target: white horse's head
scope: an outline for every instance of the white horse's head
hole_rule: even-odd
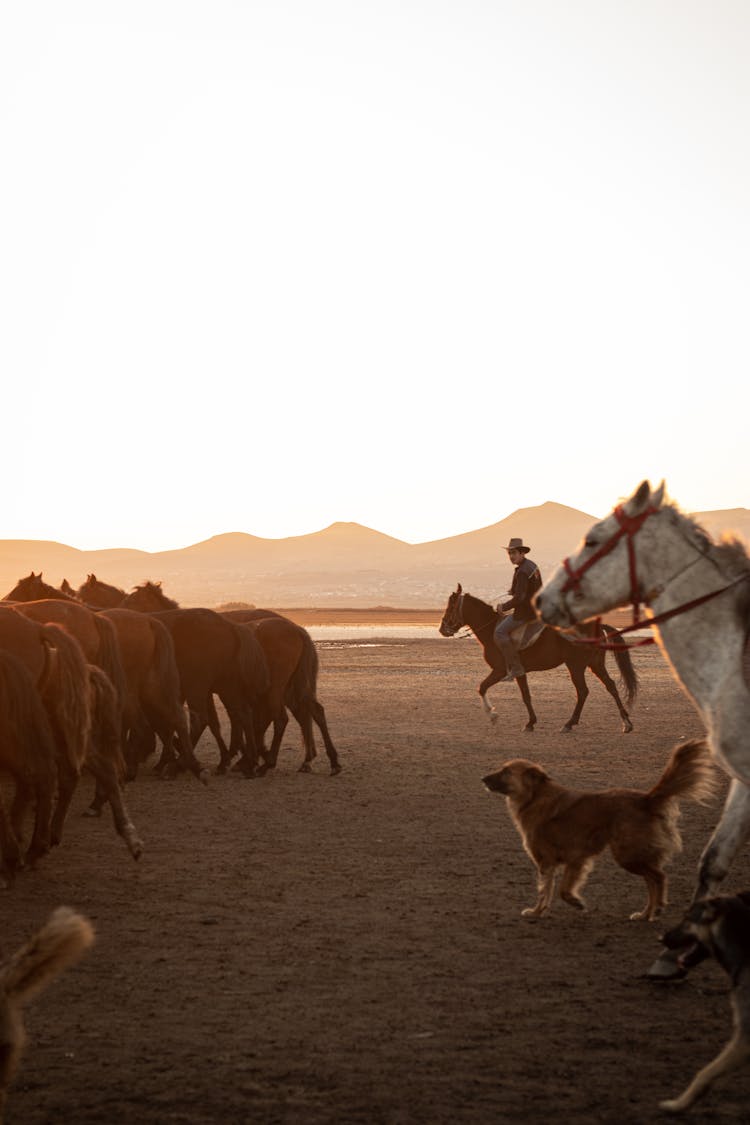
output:
[[[664,482],[654,491],[648,481],[643,481],[630,498],[615,508],[611,514],[591,527],[575,553],[560,565],[535,600],[542,620],[551,625],[566,627],[636,600],[645,600],[659,563],[653,554],[657,544],[651,518],[661,510],[665,491]]]

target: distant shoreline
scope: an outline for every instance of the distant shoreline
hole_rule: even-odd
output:
[[[348,625],[399,625],[408,626],[419,625],[438,628],[445,610],[401,607],[378,607],[295,607],[291,608],[275,607],[275,611],[282,614],[301,626]],[[617,610],[605,615],[606,622],[620,629],[630,621],[630,610]]]

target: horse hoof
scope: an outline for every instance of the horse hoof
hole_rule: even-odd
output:
[[[572,725],[568,724],[565,724],[561,729],[560,733],[572,733],[573,729]]]
[[[210,775],[210,771],[205,768],[201,768],[199,775],[199,779],[201,783],[207,786],[209,783]]]
[[[656,982],[679,982],[685,979],[688,971],[680,964],[677,956],[674,951],[669,950],[664,952],[650,967],[646,974],[647,979]]]
[[[489,716],[491,725],[495,725],[498,721],[499,716],[498,713],[493,711]]]
[[[91,818],[100,818],[102,814],[101,809],[93,805],[91,805],[84,810],[81,815],[82,817]]]
[[[631,733],[634,728],[632,722],[628,721],[623,724],[623,734]]]
[[[336,764],[331,766],[330,776],[335,776],[341,773],[342,768],[340,764]]]
[[[313,773],[310,764],[305,761],[299,768],[298,772],[307,773]]]

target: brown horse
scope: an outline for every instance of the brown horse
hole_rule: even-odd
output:
[[[41,697],[54,736],[58,784],[58,801],[66,810],[88,748],[91,725],[89,680],[84,656],[77,641],[63,629],[51,624],[41,624],[29,619],[10,606],[0,608],[0,648],[13,653],[26,668]],[[51,843],[60,843],[64,813],[54,821]],[[25,811],[26,801],[19,795],[13,810],[18,824]]]
[[[52,598],[62,600],[77,600],[74,593],[69,586],[67,591],[55,587],[44,581],[41,572],[37,575],[32,571],[28,576],[19,580],[15,587],[9,593],[4,596],[3,601],[29,601]]]
[[[554,628],[544,627],[537,641],[519,653],[521,662],[527,672],[551,670],[565,663],[575,688],[577,700],[573,713],[561,729],[569,733],[578,722],[589,691],[585,679],[586,668],[590,668],[614,700],[623,723],[623,733],[629,733],[633,728],[629,715],[621,700],[616,686],[605,666],[605,652],[593,644],[577,642]],[[500,619],[493,607],[463,590],[460,582],[455,592],[450,594],[439,630],[444,637],[454,636],[463,626],[471,629],[483,647],[484,658],[493,671],[481,683],[478,690],[484,707],[494,718],[495,714],[486,699],[487,689],[502,679],[507,671],[502,653],[494,640],[494,629]],[[615,657],[625,687],[627,704],[631,705],[637,693],[638,681],[629,653],[626,648],[616,648]],[[533,731],[537,720],[531,701],[526,674],[516,680],[529,716],[525,731]],[[595,629],[602,638],[616,631],[605,625],[586,626],[591,637]]]
[[[83,765],[95,778],[97,789],[110,804],[115,829],[125,842],[133,858],[139,859],[143,850],[143,846],[132,823],[124,801],[120,781],[124,767],[121,751],[121,739],[122,719],[119,699],[113,686],[106,675],[96,665],[87,665],[91,722],[90,737]],[[60,801],[53,817],[53,839],[55,835],[56,818],[60,819],[60,834],[65,812]]]
[[[195,759],[188,721],[181,699],[179,672],[171,634],[164,624],[151,616],[130,609],[103,609],[97,615],[111,622],[117,635],[128,689],[127,737],[125,751],[128,779],[132,780],[136,775],[139,763],[154,749],[152,731],[158,736],[164,747],[172,747],[175,740],[180,760],[188,769]]]
[[[338,754],[329,732],[324,708],[317,697],[318,656],[316,647],[307,631],[281,615],[258,609],[224,611],[222,616],[251,628],[265,653],[269,668],[270,684],[268,694],[257,709],[256,716],[259,746],[263,748],[263,740],[269,725],[273,722],[274,731],[270,750],[261,749],[263,761],[258,772],[264,773],[276,766],[283,735],[288,723],[286,708],[290,710],[301,728],[305,756],[298,771],[309,772],[316,752],[312,723],[316,723],[320,730],[330,764],[330,773],[334,776],[342,771]]]
[[[15,784],[15,799],[10,819],[0,791],[0,845],[2,849],[0,872],[8,886],[23,863],[21,845],[24,811],[31,801],[35,806],[35,823],[32,837],[25,859],[31,865],[49,850],[52,808],[56,784],[55,743],[48,717],[30,670],[11,652],[0,648],[0,766],[11,774]]]
[[[86,581],[76,590],[76,596],[88,605],[99,608],[113,608],[120,607],[127,595],[124,590],[116,586],[101,581],[92,573],[87,576]]]
[[[253,626],[254,633],[266,656],[270,678],[270,687],[266,698],[258,701],[254,709],[256,741],[262,760],[257,772],[262,773],[275,768],[283,735],[288,723],[287,706],[300,725],[305,753],[300,772],[310,772],[310,764],[316,755],[312,726],[313,720],[319,727],[331,766],[331,775],[339,774],[341,768],[337,752],[330,734],[323,706],[317,698],[316,690],[319,662],[316,648],[308,632],[282,615],[266,609],[223,610],[222,616],[233,622]],[[160,582],[144,581],[128,595],[118,587],[102,582],[91,573],[77,591],[79,597],[91,605],[125,605],[141,611],[155,612],[179,608],[178,603],[164,593]],[[242,739],[235,729],[228,753],[222,747],[223,740],[217,739],[221,756],[219,771],[223,772],[238,748],[242,749]],[[274,732],[270,749],[266,751],[263,742],[265,732],[272,722]],[[242,762],[241,768],[247,769],[247,762]]]
[[[114,685],[119,697],[124,721],[123,750],[131,777],[134,761],[144,756],[142,747],[148,739],[148,728],[154,718],[157,725],[153,728],[162,740],[171,744],[173,730],[177,737],[176,746],[182,766],[205,783],[209,775],[195,757],[184,713],[168,694],[161,705],[158,700],[158,683],[164,685],[168,670],[170,640],[162,635],[156,636],[158,629],[144,630],[143,625],[132,613],[116,619],[61,594],[38,601],[22,600],[41,588],[54,590],[33,573],[20,581],[11,593],[20,599],[13,603],[15,608],[37,621],[58,624],[66,628],[80,643],[88,662],[100,667]],[[150,689],[147,709],[143,709],[140,686],[147,681]],[[127,646],[128,673],[123,666],[123,646]],[[91,806],[95,813],[101,804],[101,793]],[[171,718],[172,725],[168,735],[165,731],[166,716]],[[158,660],[158,668],[153,670],[152,661]],[[147,672],[155,672],[149,679]]]
[[[316,752],[312,726],[313,720],[320,728],[330,765],[331,775],[337,775],[341,770],[338,754],[329,732],[324,709],[316,694],[319,663],[316,648],[308,632],[281,615],[265,609],[226,610],[221,615],[234,623],[250,626],[266,657],[270,679],[269,691],[264,698],[256,698],[254,709],[256,740],[262,760],[258,773],[275,768],[284,731],[288,723],[287,706],[301,727],[305,755],[299,772],[309,772]],[[125,598],[124,605],[153,612],[156,608],[175,609],[178,603],[164,595],[161,584],[148,581],[141,584]],[[265,732],[272,722],[275,728],[270,749],[267,753],[262,743]],[[238,743],[236,731],[230,746],[230,759]],[[223,757],[219,769],[226,768]]]

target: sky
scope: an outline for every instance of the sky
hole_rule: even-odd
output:
[[[750,66],[750,6],[741,0],[266,0],[29,0],[0,6],[0,358],[5,404],[0,460],[0,538],[57,540],[79,548],[176,549],[233,530],[273,538],[315,532],[338,520],[356,522],[410,542],[425,542],[493,524],[518,509],[552,500],[600,517],[648,477],[688,511],[750,506]]]

